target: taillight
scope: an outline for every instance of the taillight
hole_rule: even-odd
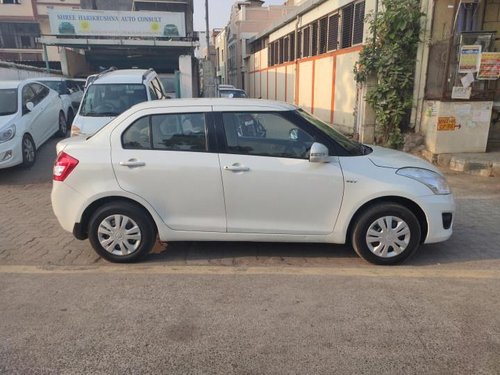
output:
[[[71,156],[64,152],[60,152],[55,162],[53,169],[53,181],[64,181],[74,169],[78,165],[79,161]]]

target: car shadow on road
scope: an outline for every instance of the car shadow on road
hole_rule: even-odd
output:
[[[346,261],[350,263],[357,258],[355,252],[348,246],[339,245],[308,243],[278,243],[256,242],[173,242],[155,250],[145,258],[143,262],[150,263],[163,262],[177,264],[194,264],[239,266],[312,265],[317,266],[338,264]]]

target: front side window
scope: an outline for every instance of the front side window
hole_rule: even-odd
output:
[[[22,104],[24,108],[28,102],[33,102],[35,97],[35,93],[32,88],[31,85],[27,85],[23,87],[22,92]]]
[[[311,146],[315,141],[314,137],[298,127],[297,124],[286,118],[279,113],[270,112],[252,113],[251,112],[245,113],[229,112],[223,113],[224,131],[226,136],[227,150],[230,153],[253,155],[307,159],[309,150]]]
[[[46,87],[42,85],[35,83],[31,85],[35,95],[33,99],[33,102],[35,106],[45,99],[48,95],[50,90]]]
[[[93,84],[88,88],[82,103],[81,116],[117,116],[131,107],[136,104],[147,101],[146,87],[142,84]]]
[[[17,89],[13,88],[11,89],[0,89],[0,116],[4,116],[14,114],[17,112],[18,108]]]
[[[62,95],[64,94],[68,94],[68,92],[65,87],[64,83],[60,81],[46,81],[40,80],[40,82],[44,84],[53,90],[54,90],[59,93],[58,94]]]
[[[179,151],[207,151],[206,127],[205,116],[202,112],[187,114],[170,114],[154,115],[143,117],[137,120],[125,130],[122,136],[122,146],[126,149],[149,149]]]

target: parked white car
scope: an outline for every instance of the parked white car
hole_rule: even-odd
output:
[[[66,136],[67,132],[66,119],[63,110],[61,100],[56,92],[39,83],[26,81],[5,81],[0,83],[0,168],[6,168],[21,164],[25,167],[31,167],[36,161],[36,150],[53,135],[58,132],[60,136]]]
[[[80,239],[88,239],[99,255],[113,262],[134,261],[151,250],[158,234],[160,241],[261,241],[351,243],[358,254],[368,261],[379,264],[393,264],[403,261],[422,244],[444,241],[451,236],[455,204],[446,180],[434,166],[414,156],[380,147],[369,147],[346,138],[318,119],[291,105],[263,100],[201,99],[181,100],[141,103],[123,113],[92,137],[58,144],[58,157],[54,167],[52,198],[53,209],[62,227]]]
[[[78,80],[61,77],[41,77],[43,78],[31,79],[28,81],[33,82],[39,82],[47,86],[58,93],[61,99],[64,113],[66,118],[68,129],[70,128],[83,96],[83,91],[81,82]]]
[[[164,90],[156,72],[152,69],[147,70],[135,69],[128,69],[124,70],[109,70],[100,74],[92,75],[87,79],[85,93],[77,114],[72,124],[71,131],[71,136],[83,135],[87,136],[92,135],[108,123],[114,118],[132,106],[142,102],[156,100],[165,98]]]

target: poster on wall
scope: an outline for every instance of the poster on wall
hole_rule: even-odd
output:
[[[475,73],[478,71],[478,67],[480,59],[482,49],[482,45],[465,45],[460,47],[460,53],[459,66],[458,73]]]
[[[185,15],[181,12],[139,12],[80,10],[73,10],[53,8],[48,10],[49,21],[52,35],[83,36],[106,36],[129,37],[186,37],[185,22]]]
[[[482,53],[478,72],[477,77],[478,80],[495,80],[500,78],[500,52],[485,52]]]

